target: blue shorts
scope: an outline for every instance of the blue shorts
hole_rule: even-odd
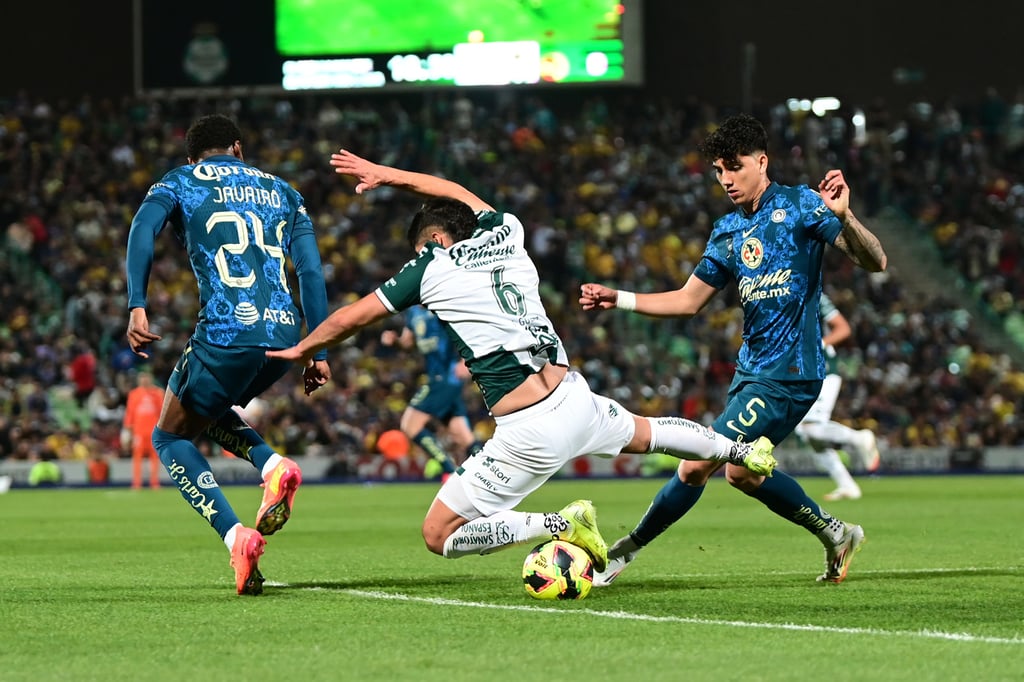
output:
[[[410,401],[409,406],[427,414],[443,422],[447,422],[456,417],[467,417],[467,411],[462,396],[463,387],[461,383],[455,384],[444,381],[429,381],[428,383],[420,387]]]
[[[208,344],[193,337],[189,340],[168,381],[168,387],[186,409],[215,420],[234,405],[244,406],[253,398],[259,395],[275,383],[291,369],[292,363],[278,359],[266,358],[264,347],[225,347]]]
[[[735,440],[750,443],[763,435],[774,443],[778,444],[793,432],[796,426],[815,402],[822,386],[822,380],[798,381],[781,381],[736,374],[729,390],[726,408],[713,424],[715,431]]]

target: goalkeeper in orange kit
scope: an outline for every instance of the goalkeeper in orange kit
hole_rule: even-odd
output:
[[[158,421],[163,401],[163,390],[154,384],[152,374],[147,370],[141,370],[138,374],[136,387],[129,391],[127,398],[127,406],[124,416],[121,436],[122,446],[127,450],[130,446],[132,459],[132,489],[142,488],[142,477],[143,459],[148,457],[150,487],[155,489],[160,487],[159,474],[162,467],[152,441],[152,433]]]

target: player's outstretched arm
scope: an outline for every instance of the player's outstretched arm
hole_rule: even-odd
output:
[[[631,310],[653,317],[689,317],[700,311],[717,291],[714,287],[691,275],[683,287],[677,290],[657,293],[636,293],[628,291],[616,290],[594,283],[582,284],[579,302],[584,310],[619,308],[625,310]]]
[[[433,197],[445,197],[459,200],[469,205],[474,212],[494,210],[489,204],[461,185],[443,178],[422,173],[402,170],[369,161],[343,149],[331,155],[330,163],[338,174],[351,176],[357,179],[356,192],[360,194],[383,185],[404,189],[421,195]]]
[[[834,245],[860,267],[872,272],[881,272],[887,267],[887,257],[877,237],[860,222],[849,207],[849,189],[841,170],[828,170],[818,187],[819,191],[826,206],[833,211],[842,224],[842,230],[835,240]]]
[[[297,345],[281,350],[271,350],[266,352],[267,357],[283,359],[308,365],[312,362],[314,355],[318,352],[343,341],[365,327],[392,314],[373,292],[351,304],[336,310]]]

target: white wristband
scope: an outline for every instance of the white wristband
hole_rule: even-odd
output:
[[[623,310],[630,311],[636,310],[637,302],[637,298],[635,293],[630,291],[618,290],[616,307]]]

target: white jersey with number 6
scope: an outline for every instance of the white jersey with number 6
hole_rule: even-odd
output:
[[[491,406],[548,363],[568,365],[568,359],[562,343],[545,311],[540,297],[538,273],[524,246],[524,227],[513,214],[485,211],[477,214],[478,226],[472,237],[445,248],[430,242],[393,277],[376,290],[376,295],[390,311],[396,312],[421,303],[436,315],[452,338],[479,388],[486,404]]]

